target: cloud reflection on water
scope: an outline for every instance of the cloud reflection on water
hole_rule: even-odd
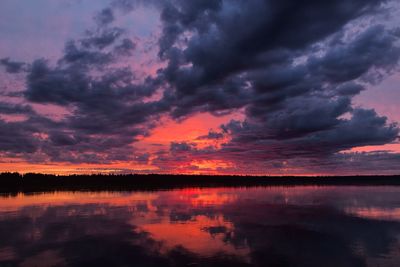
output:
[[[223,188],[191,189],[151,192],[62,192],[4,196],[0,198],[0,266],[46,266],[104,266],[378,266],[395,266],[400,263],[399,249],[400,223],[399,219],[400,197],[400,187],[272,187],[268,188]]]

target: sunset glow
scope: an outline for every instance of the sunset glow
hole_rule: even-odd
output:
[[[371,0],[365,1],[306,1],[282,3],[274,0],[169,1],[105,0],[97,1],[5,0],[0,3],[0,139],[0,172],[36,172],[57,174],[130,173],[277,175],[323,175],[396,174],[400,172],[399,122],[400,118],[399,62],[400,52],[398,28],[400,7],[396,1]]]

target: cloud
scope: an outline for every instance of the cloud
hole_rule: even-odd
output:
[[[319,158],[333,159],[344,150],[359,146],[387,144],[398,140],[399,127],[373,110],[354,106],[353,98],[372,84],[376,84],[397,70],[400,56],[399,37],[395,28],[375,22],[375,17],[384,12],[385,0],[328,1],[293,1],[259,0],[249,1],[199,0],[143,1],[117,0],[94,16],[95,27],[84,32],[83,37],[67,41],[61,58],[53,63],[44,59],[36,59],[27,67],[6,59],[1,61],[8,72],[18,72],[22,67],[27,69],[26,87],[22,96],[28,104],[58,105],[70,111],[60,122],[50,122],[26,109],[28,120],[21,125],[42,125],[39,132],[47,137],[37,140],[36,148],[26,151],[43,153],[54,161],[87,162],[108,162],[122,160],[149,162],[148,152],[135,154],[133,144],[143,136],[149,135],[152,129],[161,125],[159,119],[164,116],[182,120],[200,112],[221,116],[241,111],[245,119],[231,121],[201,137],[196,140],[225,140],[220,147],[199,148],[190,140],[171,143],[169,151],[161,151],[154,163],[172,162],[173,158],[226,159],[239,165],[250,162],[261,169],[271,166],[284,166],[283,161],[291,161],[295,167],[303,159],[310,163]],[[158,57],[147,62],[154,62],[155,75],[140,76],[132,66],[143,40],[128,37],[128,29],[116,26],[119,16],[127,16],[129,11],[141,6],[155,8],[160,12],[160,34],[154,36],[158,45]],[[0,107],[5,112],[11,112],[8,106]],[[15,110],[30,108],[20,106]],[[58,151],[61,146],[64,153]]]
[[[179,143],[175,142],[172,142],[170,145],[170,151],[173,152],[188,152],[196,149],[196,145],[194,144],[183,142]]]
[[[32,153],[36,151],[38,147],[39,143],[38,139],[34,137],[33,133],[38,132],[38,129],[34,129],[29,125],[19,122],[5,122],[0,119],[0,128],[1,132],[0,141],[0,151],[6,152],[17,153],[15,154],[24,153]]]
[[[85,32],[83,38],[66,41],[63,55],[55,64],[45,59],[34,60],[27,73],[26,80],[26,88],[22,95],[28,103],[25,108],[28,112],[31,103],[45,105],[51,104],[65,108],[68,112],[57,122],[49,120],[37,113],[29,114],[27,119],[19,124],[13,124],[11,128],[18,132],[21,136],[25,135],[27,140],[35,140],[35,147],[31,144],[29,149],[21,149],[22,156],[32,161],[40,161],[44,159],[54,162],[93,163],[108,163],[116,161],[131,161],[137,158],[133,153],[132,143],[140,136],[148,135],[150,129],[156,125],[150,121],[170,109],[165,100],[159,101],[144,101],[145,98],[151,97],[159,87],[158,81],[150,77],[138,78],[134,70],[125,65],[118,64],[120,60],[129,58],[135,45],[130,39],[124,36],[124,31],[119,28],[110,28],[108,23],[102,23],[94,30]],[[11,112],[9,106],[2,105],[0,109],[4,112]],[[36,130],[29,132],[22,128],[34,126]],[[3,146],[5,151],[18,152],[18,150]],[[41,137],[32,139],[33,134]],[[17,106],[21,111],[24,106]]]
[[[398,64],[400,52],[400,48],[395,44],[398,37],[386,30],[383,25],[374,25],[369,28],[360,34],[351,42],[332,46],[330,48],[324,57],[320,58],[310,58],[310,69],[315,71],[323,76],[330,81],[338,83],[353,80],[359,78],[368,73],[372,67],[374,71],[379,70],[383,71],[387,70],[391,70]]]
[[[175,86],[179,102],[185,103],[186,99],[198,95],[200,99],[194,105],[207,105],[209,100],[202,96],[202,91],[216,84],[223,88],[223,83],[233,75],[240,75],[241,73],[278,64],[290,64],[295,57],[301,55],[310,46],[339,31],[349,22],[359,17],[367,14],[377,9],[383,1],[358,1],[350,3],[342,3],[338,1],[334,1],[327,4],[316,1],[297,1],[293,3],[286,1],[253,1],[249,2],[237,1],[226,2],[222,1],[192,1],[178,1],[175,6],[166,5],[162,11],[163,33],[160,39],[160,55],[168,60],[168,66],[164,71],[166,79]],[[236,89],[239,93],[243,88],[237,86]]]
[[[5,68],[6,72],[11,73],[18,73],[24,70],[24,68],[26,65],[26,63],[22,62],[12,61],[8,58],[3,58],[1,59],[0,60],[0,65],[3,65]]]
[[[96,22],[100,25],[105,25],[109,24],[113,22],[115,18],[113,12],[114,11],[110,8],[106,8],[102,10],[94,17],[94,18]]]
[[[40,132],[38,125],[34,119],[37,115],[31,106],[23,104],[15,104],[4,102],[0,102],[0,152],[14,154],[33,153],[38,149],[40,142],[36,134]],[[22,121],[14,121],[16,120],[7,121],[3,120],[2,115],[8,115],[13,116],[18,115],[22,115],[30,118],[30,122],[26,124],[26,120]]]
[[[375,111],[353,107],[352,98],[363,90],[369,84],[373,84],[397,69],[400,53],[397,36],[383,25],[357,23],[378,12],[386,1],[359,1],[348,3],[333,1],[327,4],[314,1],[303,1],[292,3],[285,1],[259,1],[245,2],[241,1],[183,2],[178,1],[174,4],[164,6],[161,13],[163,32],[160,39],[160,56],[168,62],[167,67],[161,70],[162,78],[172,86],[174,92],[172,117],[187,117],[197,112],[209,112],[218,115],[245,107],[246,119],[242,122],[233,122],[222,126],[223,131],[231,136],[231,141],[223,145],[221,151],[213,151],[207,156],[226,158],[232,157],[237,162],[244,161],[248,154],[253,161],[280,160],[302,157],[311,158],[326,157],[357,146],[386,144],[397,140],[399,131],[397,125],[388,123],[386,117],[378,116]],[[190,157],[195,158],[200,152],[196,149]]]
[[[34,112],[31,106],[22,104],[15,104],[4,102],[0,102],[0,114],[30,114]]]
[[[115,52],[118,54],[129,56],[131,55],[132,51],[136,48],[136,44],[131,40],[127,38],[126,38],[122,40],[121,44],[116,46],[115,48]]]
[[[223,133],[212,131],[210,131],[207,135],[203,135],[198,137],[197,140],[213,140],[222,139],[224,137]]]
[[[83,47],[88,48],[96,48],[103,49],[112,44],[123,34],[123,30],[121,28],[115,27],[111,27],[113,28],[100,28],[93,32],[94,31],[87,31],[86,33],[87,37],[81,40]]]

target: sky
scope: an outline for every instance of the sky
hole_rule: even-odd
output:
[[[313,0],[7,0],[1,0],[0,9],[0,171],[38,172],[62,174],[83,173],[161,173],[267,175],[323,175],[400,174],[400,156],[399,129],[400,113],[399,66],[400,50],[399,5],[397,1],[383,0],[325,1]]]

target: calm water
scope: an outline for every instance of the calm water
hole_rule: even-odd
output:
[[[400,266],[400,187],[272,187],[268,188],[231,189],[227,188],[197,189],[151,192],[66,192],[8,196],[0,196],[0,266],[219,266],[336,266]]]

